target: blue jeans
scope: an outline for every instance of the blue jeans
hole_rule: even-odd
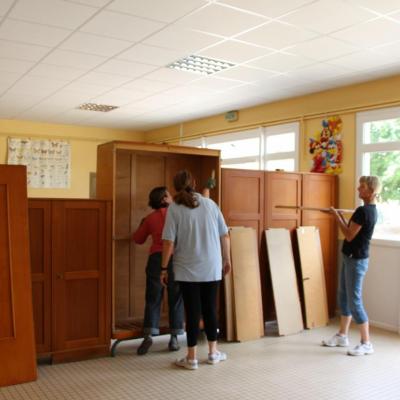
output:
[[[162,298],[163,298],[164,288],[160,281],[161,267],[161,253],[154,253],[149,256],[146,269],[146,285],[144,323],[143,330],[144,334],[159,335],[159,326]],[[183,301],[179,285],[174,279],[174,274],[172,268],[172,261],[169,262],[168,269],[168,283],[167,287],[168,299],[169,323],[170,333],[176,335],[184,333],[183,325],[184,321],[184,312]]]
[[[338,297],[339,304],[342,316],[352,316],[357,324],[362,324],[368,321],[368,316],[364,308],[362,300],[362,288],[363,280],[368,269],[368,258],[362,259],[355,259],[342,254],[343,258],[342,268],[340,274]]]

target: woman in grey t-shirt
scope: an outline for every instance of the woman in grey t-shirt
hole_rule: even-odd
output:
[[[174,268],[175,280],[179,282],[184,302],[186,314],[186,325],[188,350],[186,357],[177,360],[176,365],[189,369],[198,369],[197,352],[197,339],[199,332],[199,324],[202,315],[209,346],[208,363],[213,364],[226,360],[227,354],[217,351],[217,290],[222,277],[222,273],[227,274],[231,268],[228,230],[221,212],[216,203],[194,191],[194,183],[190,172],[184,170],[177,173],[174,179],[174,186],[177,193],[174,197],[174,201],[169,207],[162,237],[163,241],[162,273],[161,279],[164,284],[167,280],[167,266],[173,251],[174,257]]]

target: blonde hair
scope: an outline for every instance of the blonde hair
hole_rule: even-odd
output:
[[[379,195],[379,194],[381,190],[381,183],[379,177],[375,176],[361,176],[359,180],[360,183],[365,183],[367,186],[376,196]]]

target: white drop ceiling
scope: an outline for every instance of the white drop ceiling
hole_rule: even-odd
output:
[[[147,130],[291,97],[400,73],[400,0],[120,0],[0,0],[0,118],[139,130]],[[234,63],[234,67],[210,76],[169,69],[167,65],[183,57],[197,54]],[[100,103],[120,107],[108,113],[78,110],[80,103]]]

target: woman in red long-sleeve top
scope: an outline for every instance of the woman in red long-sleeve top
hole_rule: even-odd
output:
[[[159,325],[161,304],[163,296],[163,286],[160,281],[161,269],[162,240],[161,238],[166,216],[168,205],[172,202],[172,198],[166,187],[156,187],[149,193],[149,205],[154,211],[145,217],[138,228],[134,233],[132,237],[135,243],[139,244],[143,244],[150,235],[152,238],[152,243],[146,269],[146,287],[144,325],[143,329],[144,337],[143,341],[137,350],[138,355],[145,355],[152,344],[152,335],[159,335]],[[169,323],[171,336],[168,347],[170,351],[175,351],[179,350],[177,335],[184,333],[183,326],[184,317],[182,296],[180,292],[179,285],[175,282],[171,261],[168,265],[168,283],[167,287],[169,312]]]

